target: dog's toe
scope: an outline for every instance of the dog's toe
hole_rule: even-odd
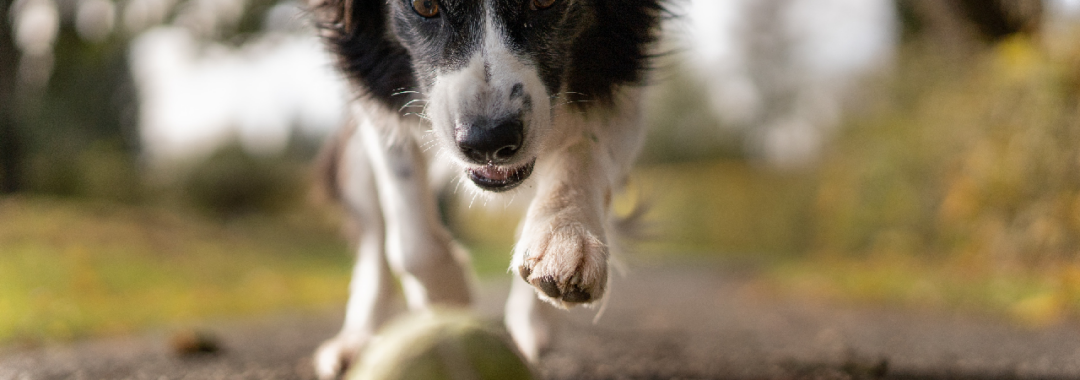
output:
[[[575,287],[574,289],[562,295],[561,299],[566,302],[573,303],[586,303],[591,301],[592,297],[589,293],[585,291]]]
[[[518,272],[521,277],[524,281],[529,282],[529,278],[531,274],[532,271],[530,267],[526,265],[521,265],[523,266],[518,267]]]
[[[568,283],[561,286],[553,276],[547,276],[539,279],[534,279],[530,282],[545,295],[550,298],[556,300],[560,300],[568,304],[587,303],[593,301],[593,295],[579,284],[572,283]],[[521,271],[528,271],[528,268],[522,268]],[[528,277],[523,276],[528,282]]]
[[[552,298],[561,298],[561,292],[554,278],[550,276],[548,276],[538,280],[538,281],[534,284],[548,296]]]

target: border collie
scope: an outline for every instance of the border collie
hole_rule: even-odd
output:
[[[509,269],[523,281],[514,280],[505,313],[508,329],[524,356],[533,361],[548,341],[548,329],[540,313],[540,299],[563,309],[600,300],[607,286],[612,194],[622,185],[643,140],[643,129],[639,114],[639,97],[663,7],[660,0],[312,0],[312,10],[339,70],[347,77],[356,98],[350,104],[351,122],[326,151],[330,185],[359,229],[358,253],[343,330],[317,350],[314,364],[321,379],[338,376],[386,318],[396,277],[411,310],[437,305],[466,306],[470,301],[466,259],[440,221],[435,194],[455,178],[477,196],[530,198]]]

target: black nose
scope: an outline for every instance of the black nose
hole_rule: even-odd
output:
[[[499,164],[509,162],[520,149],[523,141],[523,124],[519,118],[515,117],[496,122],[482,121],[464,127],[457,133],[457,143],[464,155],[471,161],[477,164]]]

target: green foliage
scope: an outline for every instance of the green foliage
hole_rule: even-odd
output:
[[[27,181],[34,192],[56,196],[92,198],[127,203],[134,203],[143,199],[144,193],[141,173],[129,151],[106,141],[97,141],[84,148],[71,151],[60,151],[49,154],[37,154],[30,160]]]
[[[785,256],[801,252],[806,243],[811,199],[812,177],[804,173],[776,171],[754,166],[742,161],[722,160],[717,161],[646,166],[634,173],[631,183],[632,194],[627,195],[650,206],[646,231],[647,239],[638,246],[638,250],[652,252],[710,252],[732,257],[768,256],[773,255]],[[632,200],[620,199],[627,206],[618,208],[630,209]]]
[[[1039,42],[1016,37],[963,61],[938,59],[909,46],[894,78],[882,86],[884,95],[870,112],[848,124],[829,148],[819,170],[811,212],[813,224],[807,258],[769,269],[766,282],[785,291],[828,299],[970,309],[1008,316],[1022,323],[1039,327],[1080,315],[1080,207],[1080,81],[1080,51],[1073,35],[1049,35]]]
[[[1029,40],[1014,38],[972,60],[963,70],[918,61],[902,63],[895,85],[894,101],[884,102],[875,113],[849,126],[829,150],[831,154],[823,163],[815,214],[819,222],[814,247],[820,251],[853,254],[896,252],[929,255],[977,255],[1000,264],[1028,264],[1076,257],[1080,250],[1080,144],[1080,100],[1077,96],[1080,74],[1075,69],[1080,50],[1046,51]],[[919,88],[906,88],[904,82],[917,83]]]

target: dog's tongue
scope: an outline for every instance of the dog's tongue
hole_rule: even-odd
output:
[[[493,166],[485,166],[475,170],[475,173],[489,180],[494,181],[504,181],[508,180],[511,174],[509,170],[508,170]]]

